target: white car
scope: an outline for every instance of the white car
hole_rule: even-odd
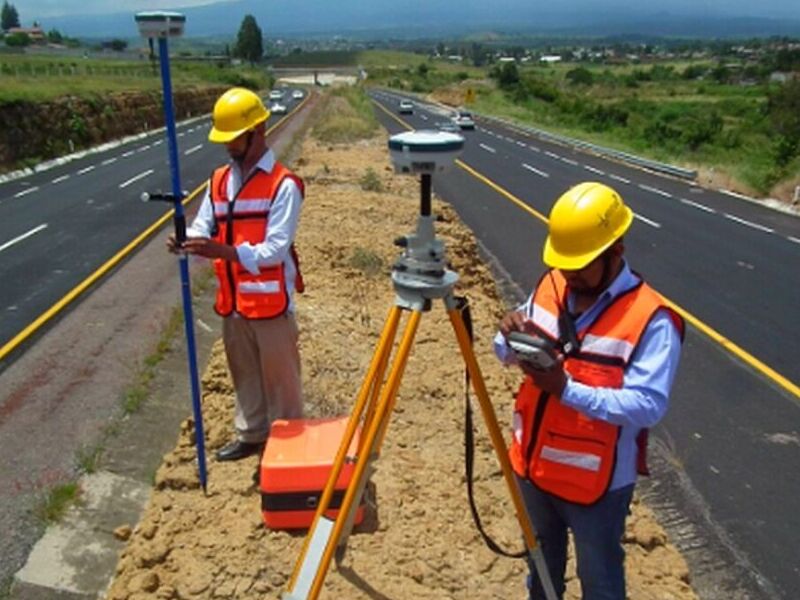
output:
[[[302,90],[294,90],[292,93],[292,98],[298,100],[303,98],[304,94]]]
[[[275,102],[270,105],[269,109],[272,114],[287,114],[287,106],[279,102]]]
[[[460,129],[472,130],[476,127],[471,113],[466,111],[458,111],[453,118],[453,122],[458,125]]]
[[[399,104],[398,112],[401,114],[413,114],[413,103],[409,100],[401,100]]]
[[[279,90],[272,90],[269,95],[269,99],[272,100],[281,100],[283,97],[283,91]]]

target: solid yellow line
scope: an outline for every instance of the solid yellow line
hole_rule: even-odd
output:
[[[800,387],[758,359],[680,306],[662,295],[667,303],[673,308],[688,322],[715,342],[794,396],[800,399]],[[546,224],[549,220],[545,216],[532,208],[513,194],[459,159],[454,162],[468,173],[504,197],[529,214]],[[411,127],[376,101],[373,102],[405,127],[412,130]]]
[[[377,105],[381,109],[389,116],[398,122],[402,126],[409,130],[415,129],[406,122],[396,115],[390,111],[379,102],[376,100],[372,99],[373,103]]]
[[[756,370],[796,397],[800,399],[800,387],[746,351],[686,310],[662,295],[667,303],[673,308],[688,322],[721,346],[742,360]],[[531,208],[518,198],[497,184],[464,163],[460,160],[456,160],[456,164],[473,176],[527,212],[546,224],[548,220],[545,216]]]
[[[727,350],[748,364],[753,368],[796,397],[800,400],[800,387],[752,355],[684,309],[665,297],[666,302],[674,309],[687,321]]]
[[[506,190],[459,159],[456,159],[455,163],[471,175],[502,195],[522,209],[541,221],[546,224],[549,219]]]
[[[174,209],[171,209],[105,263],[22,330],[8,342],[0,348],[0,361],[4,358],[48,321],[109,271],[129,254],[142,242],[150,236],[174,215]],[[204,182],[182,201],[183,206],[187,204],[208,184]]]
[[[34,320],[8,342],[0,348],[0,360],[2,360],[42,326],[67,306],[93,284],[100,279],[173,216],[175,209],[171,209],[94,272]],[[300,108],[308,99],[311,93],[308,93],[302,103],[291,113],[286,115],[265,132],[265,136],[268,135],[280,125],[293,113]],[[181,202],[184,206],[191,202],[208,183],[204,181]]]

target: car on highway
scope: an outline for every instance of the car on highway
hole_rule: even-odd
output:
[[[272,100],[281,100],[283,97],[283,93],[285,93],[281,90],[272,90],[269,95],[269,99]]]
[[[295,89],[292,93],[292,98],[298,100],[303,98],[304,94],[302,90]]]
[[[414,105],[410,100],[403,99],[399,103],[398,110],[399,114],[412,114]]]
[[[456,123],[452,121],[443,121],[435,123],[435,127],[440,131],[457,133],[460,131],[460,127]]]
[[[287,114],[287,109],[286,105],[279,102],[274,102],[270,105],[269,109],[272,114]]]
[[[452,120],[460,129],[467,130],[473,130],[475,127],[475,123],[471,113],[467,111],[458,111]]]

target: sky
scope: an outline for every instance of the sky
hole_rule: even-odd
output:
[[[128,12],[132,13],[149,10],[179,10],[187,7],[224,2],[230,2],[235,0],[124,0],[120,2],[111,2],[107,0],[6,0],[16,8],[24,24],[47,17],[75,14],[87,15],[94,14]],[[729,16],[741,16],[800,19],[800,0],[660,0],[652,6],[653,11],[669,12],[679,14],[719,14]],[[626,4],[619,0],[559,0],[559,4],[563,6],[573,4],[588,8],[599,8],[610,5],[619,6]],[[397,0],[363,0],[364,4],[373,8],[382,3],[388,8],[397,7]],[[543,7],[549,5],[552,0],[520,0],[521,5],[529,6],[539,2]],[[284,0],[275,0],[275,6],[285,10],[290,10],[290,4]],[[451,0],[455,11],[464,4],[463,0]],[[413,0],[406,0],[402,5],[408,7],[414,4]],[[254,2],[266,4],[265,0],[251,0]],[[302,0],[294,1],[302,4]]]

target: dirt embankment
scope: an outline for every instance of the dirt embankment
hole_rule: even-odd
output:
[[[108,141],[163,126],[164,122],[162,93],[158,90],[151,92],[126,92],[98,95],[93,98],[64,97],[50,102],[19,101],[0,103],[0,172],[12,169],[26,159],[43,160],[63,155],[78,149],[90,147]],[[226,87],[217,86],[204,88],[185,88],[173,90],[174,117],[179,120],[206,113]]]
[[[363,525],[351,536],[343,566],[328,573],[322,597],[342,599],[507,599],[524,597],[526,569],[522,561],[498,558],[483,545],[468,512],[463,472],[463,366],[449,322],[440,303],[423,316],[375,474],[376,501]],[[295,167],[308,184],[298,240],[308,291],[297,299],[306,408],[308,416],[348,414],[395,296],[388,276],[397,254],[393,239],[414,230],[420,189],[412,178],[394,176],[389,165],[384,136],[348,146],[327,146],[307,139]],[[280,597],[299,554],[304,535],[265,529],[260,510],[260,495],[252,480],[256,458],[229,464],[209,461],[209,495],[203,496],[196,481],[191,425],[187,422],[158,472],[151,501],[122,554],[107,598],[114,600],[236,598],[242,600]],[[520,376],[514,369],[503,369],[491,354],[491,340],[504,307],[489,271],[481,262],[472,235],[450,208],[435,202],[438,235],[446,242],[450,259],[461,278],[456,291],[470,297],[476,333],[476,354],[503,429],[507,431],[513,393]],[[639,600],[694,600],[687,566],[649,510],[637,500],[625,534],[630,597]],[[520,547],[520,534],[490,442],[478,416],[476,459],[476,497],[487,529],[506,548]],[[219,342],[203,378],[205,419],[210,455],[231,437],[233,391]],[[366,192],[358,185],[371,166],[381,183]],[[567,599],[581,597],[571,560]]]

